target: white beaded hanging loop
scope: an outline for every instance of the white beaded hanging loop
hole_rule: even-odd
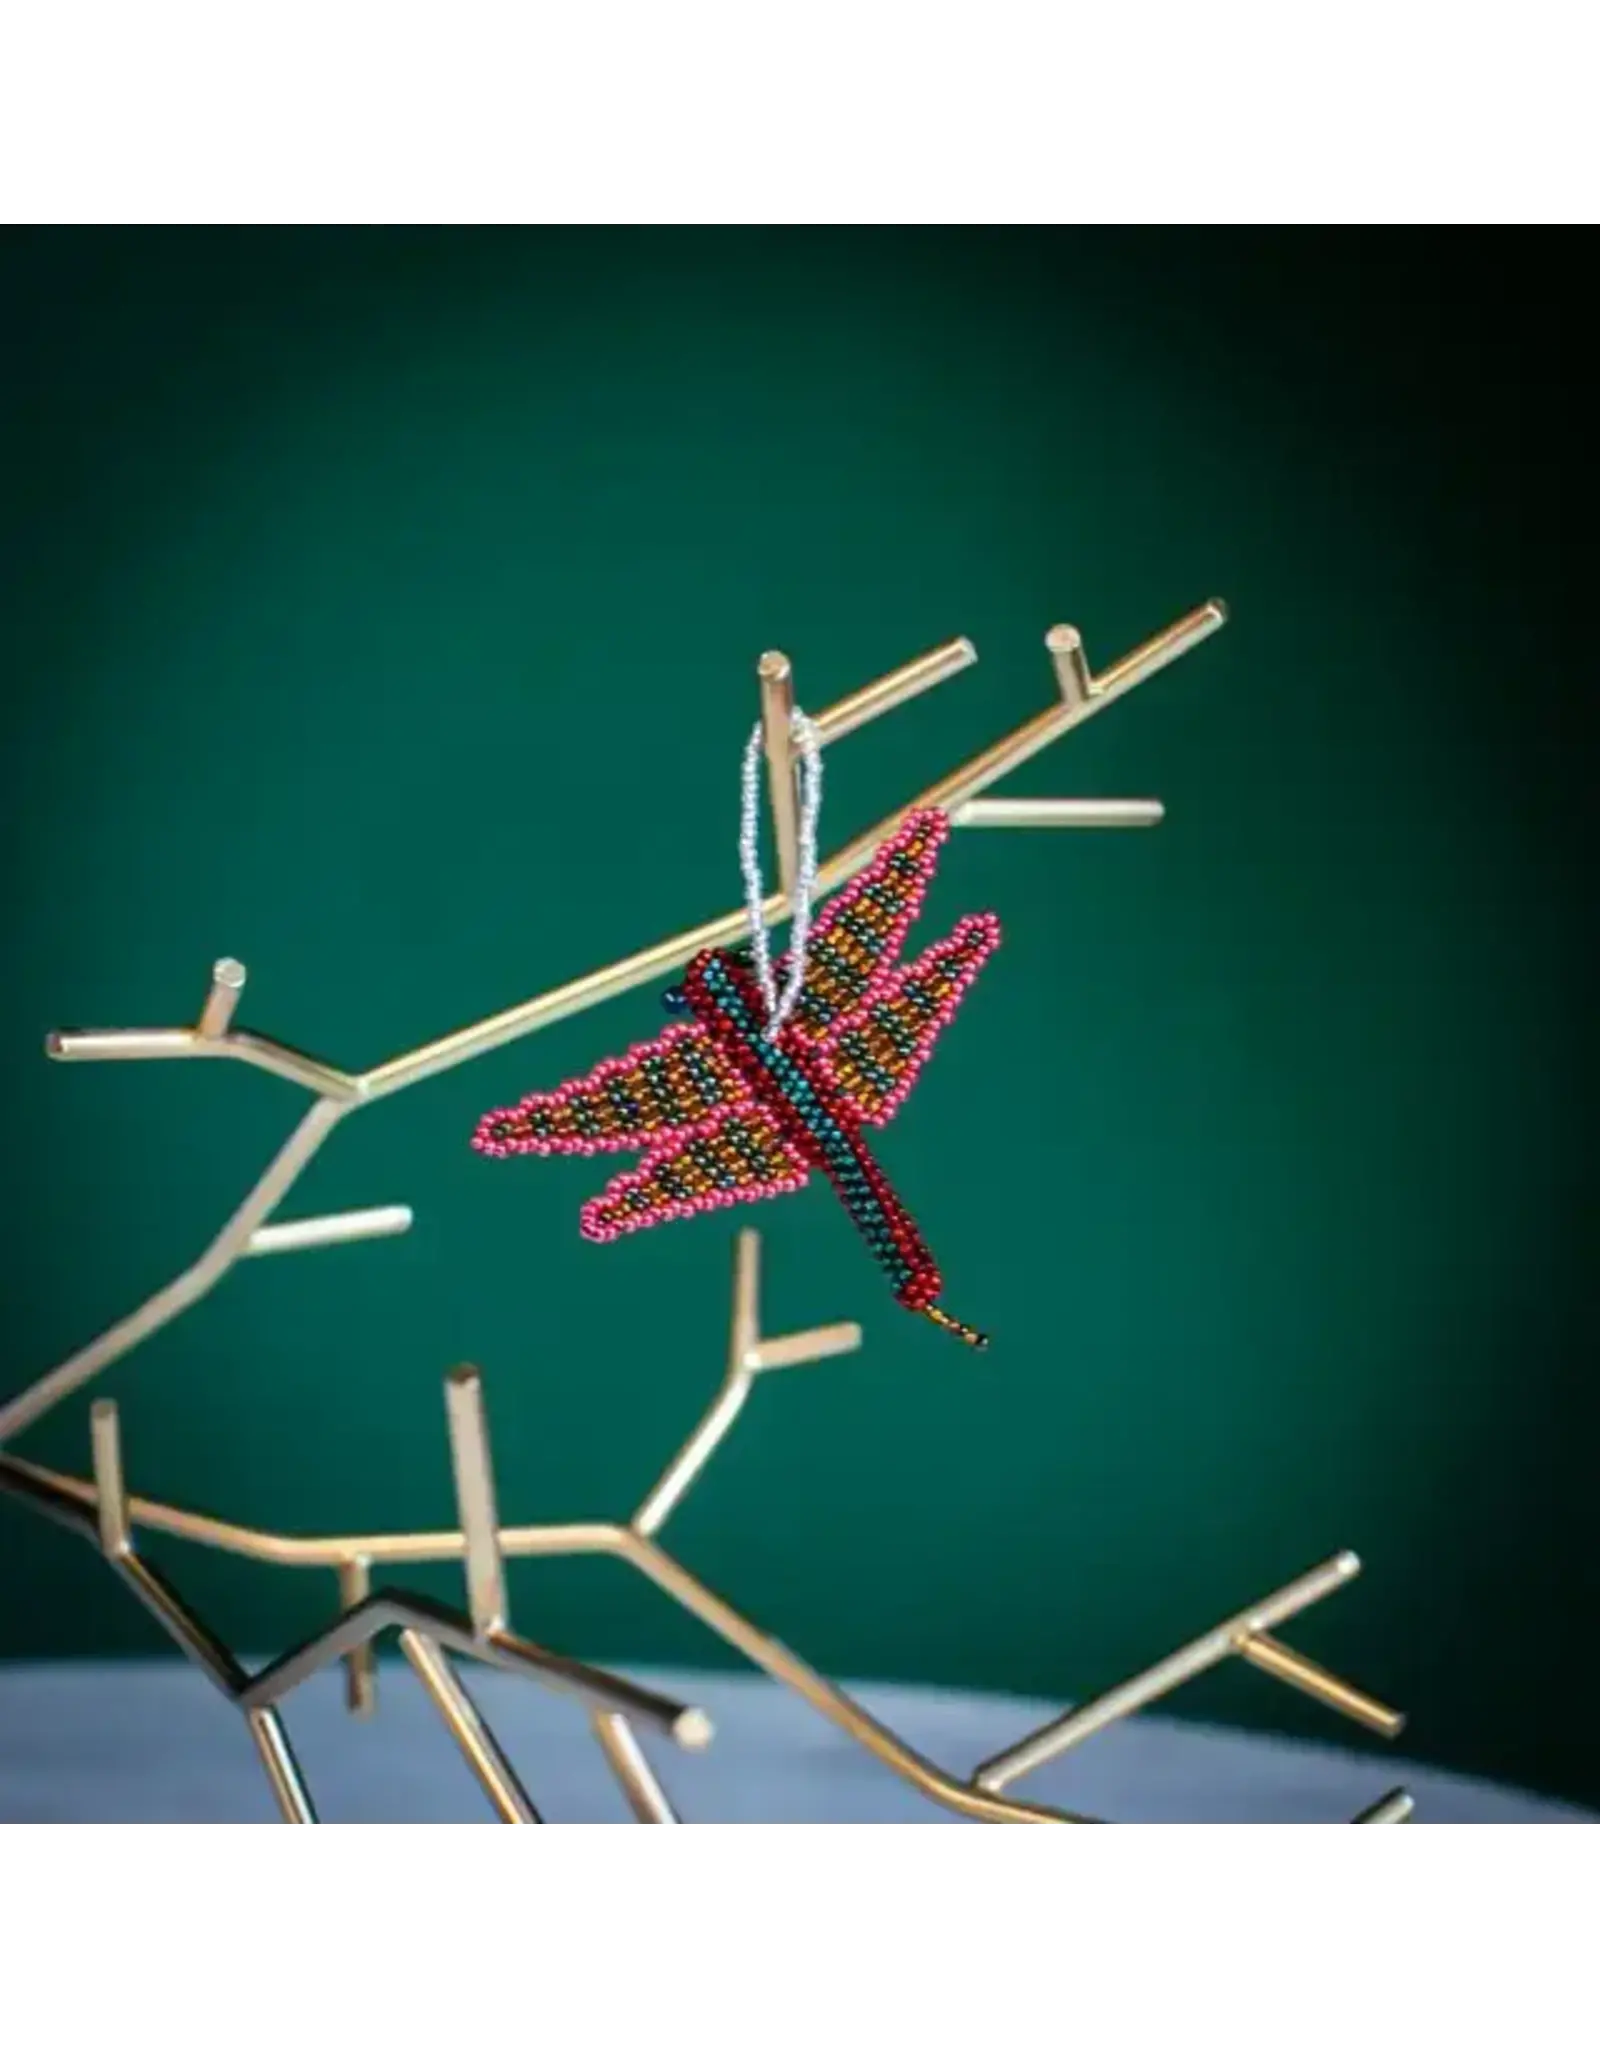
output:
[[[789,970],[781,997],[776,989],[765,917],[759,850],[760,789],[764,734],[762,723],[755,724],[743,757],[741,781],[740,858],[753,961],[768,1013],[764,1036],[774,1040],[793,1011],[803,987],[811,909],[817,874],[817,829],[822,793],[821,739],[815,724],[797,708],[792,715],[792,733],[801,754],[801,803],[798,824],[798,862],[791,902]]]

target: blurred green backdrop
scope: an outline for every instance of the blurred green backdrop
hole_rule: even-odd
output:
[[[597,1162],[480,1162],[465,1145],[477,1114],[659,1028],[652,988],[357,1116],[316,1160],[289,1213],[408,1201],[410,1237],[254,1264],[109,1373],[138,1489],[283,1530],[438,1524],[451,1511],[440,1375],[464,1357],[485,1368],[504,1511],[517,1520],[625,1515],[717,1383],[733,1228],[766,1229],[769,1329],[858,1317],[863,1353],[767,1383],[670,1533],[686,1563],[824,1669],[1083,1696],[1346,1544],[1368,1574],[1290,1631],[1304,1648],[1412,1711],[1403,1750],[1594,1800],[1595,1306],[1589,1278],[1588,755],[1581,711],[1579,326],[1533,241],[1212,232],[11,232],[0,247],[4,740],[5,1393],[21,1386],[187,1264],[259,1172],[304,1103],[288,1086],[236,1066],[47,1066],[51,1025],[187,1022],[221,952],[251,969],[239,1021],[359,1069],[734,903],[736,770],[762,648],[787,649],[813,708],[956,632],[976,639],[981,665],[830,755],[825,839],[831,846],[1051,699],[1045,628],[1074,620],[1099,666],[1213,593],[1234,609],[1226,632],[1012,779],[1006,793],[1161,795],[1169,821],[1148,834],[960,834],[946,858],[923,929],[993,906],[1008,940],[881,1153],[946,1267],[949,1305],[995,1332],[982,1361],[902,1314],[826,1193],[592,1249],[575,1232]],[[0,1503],[0,1655],[153,1650],[156,1634],[82,1545]],[[617,1567],[516,1566],[518,1620],[555,1645],[612,1658],[721,1661],[718,1645]],[[184,1552],[180,1580],[234,1642],[269,1647],[327,1617],[329,1582]],[[1336,1737],[1320,1712],[1237,1670],[1188,1690],[1181,1707]],[[83,1470],[83,1396],[15,1447]]]

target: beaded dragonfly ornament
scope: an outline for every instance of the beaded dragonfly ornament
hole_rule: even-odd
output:
[[[614,1177],[580,1212],[581,1234],[599,1243],[670,1220],[798,1191],[816,1170],[827,1178],[886,1273],[899,1303],[981,1349],[989,1340],[936,1305],[944,1284],[929,1247],[866,1144],[864,1132],[887,1125],[908,1097],[935,1043],[1000,940],[999,922],[989,913],[970,914],[907,965],[899,959],[951,825],[942,809],[913,810],[857,878],[809,919],[819,772],[813,745],[802,830],[802,866],[790,952],[777,968],[787,985],[777,994],[752,860],[755,735],[746,756],[746,879],[754,907],[749,947],[698,953],[663,1002],[682,1020],[584,1076],[482,1116],[471,1144],[487,1157],[643,1151],[641,1164]]]

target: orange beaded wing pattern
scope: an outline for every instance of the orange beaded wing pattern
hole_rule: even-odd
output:
[[[876,998],[847,1015],[825,1043],[820,1063],[827,1080],[854,1106],[864,1123],[880,1128],[890,1122],[911,1091],[940,1034],[978,973],[1000,942],[999,920],[987,912],[963,916],[949,936],[926,949],[914,962],[893,972]]]
[[[625,1056],[604,1058],[583,1078],[566,1082],[551,1092],[529,1094],[513,1107],[489,1111],[480,1121],[472,1144],[487,1155],[575,1153],[581,1155],[647,1148],[653,1141],[698,1125],[710,1115],[753,1100],[748,1084],[698,1023],[673,1024],[652,1041],[633,1047]]]
[[[644,1227],[716,1208],[797,1191],[808,1180],[808,1166],[732,1064],[698,1022],[675,1025],[621,1057],[602,1060],[587,1075],[483,1116],[472,1141],[475,1149],[489,1157],[645,1151],[640,1167],[613,1178],[580,1212],[580,1230],[589,1239],[603,1242]]]
[[[665,1221],[796,1191],[806,1184],[810,1169],[767,1109],[753,1101],[709,1118],[700,1128],[674,1133],[653,1147],[637,1169],[616,1176],[580,1213],[580,1230],[585,1237],[599,1243]]]
[[[881,846],[869,866],[822,908],[812,928],[807,947],[804,985],[789,1027],[803,1046],[821,1046],[856,1010],[879,994],[889,979],[951,827],[944,811],[934,809],[911,812],[897,833]],[[788,972],[787,957],[775,971],[781,987]]]

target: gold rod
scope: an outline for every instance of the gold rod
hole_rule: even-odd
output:
[[[376,1662],[371,1639],[350,1649],[344,1659],[346,1709],[356,1718],[370,1718],[376,1710]],[[340,1607],[347,1612],[358,1607],[369,1598],[372,1590],[369,1564],[366,1559],[358,1558],[341,1563],[337,1569]]]
[[[1178,620],[1118,661],[1099,678],[1095,696],[1080,706],[1057,705],[1030,720],[870,829],[818,869],[819,897],[853,878],[914,808],[952,807],[975,795],[1205,640],[1226,622],[1226,607],[1213,599]],[[360,1077],[363,1100],[375,1100],[510,1043],[677,969],[702,949],[737,941],[745,931],[746,913],[742,907],[578,979],[400,1055]],[[762,911],[769,924],[788,914],[787,901],[780,891],[767,899]]]
[[[211,1056],[239,1059],[333,1098],[353,1102],[371,1098],[364,1080],[281,1044],[249,1033],[217,1037],[193,1028],[123,1028],[117,1029],[52,1031],[46,1038],[46,1055],[58,1061],[99,1061]],[[816,721],[825,744],[894,707],[977,659],[970,642],[963,639],[947,643],[887,674],[822,713]],[[579,1010],[682,964],[700,947],[696,943],[676,958],[664,958],[633,980],[620,981],[575,1005]],[[702,942],[713,946],[743,929],[743,911],[699,929],[715,934]],[[468,1035],[458,1032],[374,1071],[386,1075]],[[564,1008],[540,1015],[522,1029],[530,1031],[577,1010]],[[781,893],[768,903],[769,923],[784,915],[788,905]],[[426,1075],[408,1072],[403,1080],[386,1081],[384,1092]],[[450,1058],[448,1065],[491,1048],[486,1044]],[[495,1045],[524,1034],[516,1029]],[[587,988],[592,976],[568,989]],[[520,1016],[534,1005],[524,1005],[511,1015]],[[484,1020],[485,1027],[502,1022],[497,1018]],[[569,990],[557,990],[552,999],[564,997]]]
[[[197,1027],[200,1037],[219,1039],[226,1033],[247,978],[244,964],[230,958],[223,958],[214,963],[211,982]]]
[[[245,1244],[244,1256],[255,1257],[403,1234],[410,1229],[414,1220],[412,1209],[404,1205],[390,1205],[260,1225]]]
[[[878,845],[900,827],[911,810],[937,807],[952,812],[991,785],[1200,644],[1225,624],[1228,612],[1220,600],[1212,600],[1177,621],[1104,672],[1088,702],[1076,705],[1058,704],[1032,718],[849,844],[819,869],[819,889],[831,890],[850,880],[869,863]]]
[[[246,1680],[242,1668],[206,1625],[155,1569],[138,1556],[131,1539],[129,1507],[125,1488],[116,1403],[104,1400],[94,1403],[91,1414],[91,1447],[97,1477],[95,1515],[92,1524],[79,1508],[79,1530],[97,1535],[102,1552],[119,1576],[177,1645],[228,1698],[235,1699]]]
[[[132,1550],[131,1529],[124,1478],[117,1404],[110,1400],[97,1400],[91,1407],[91,1442],[93,1467],[96,1481],[98,1526],[101,1549],[112,1560]]]
[[[750,1394],[753,1366],[760,1342],[760,1234],[747,1226],[736,1234],[733,1251],[732,1295],[725,1380],[709,1408],[656,1482],[633,1517],[630,1527],[644,1535],[656,1534],[732,1427]]]
[[[781,1337],[762,1339],[747,1359],[750,1372],[764,1372],[819,1362],[831,1357],[852,1353],[862,1346],[862,1326],[852,1322],[840,1322]]]
[[[630,1539],[625,1555],[636,1568],[718,1636],[777,1681],[792,1688],[818,1712],[899,1775],[945,1807],[980,1821],[1084,1824],[1086,1817],[1009,1800],[952,1778],[910,1748],[780,1642],[762,1632],[647,1538]]]
[[[426,1637],[409,1629],[400,1632],[401,1649],[414,1669],[501,1820],[508,1823],[538,1823],[540,1818],[493,1734],[443,1652]]]
[[[346,1108],[325,1098],[311,1106],[257,1183],[198,1260],[134,1311],[38,1380],[0,1408],[0,1445],[17,1435],[135,1345],[169,1322],[210,1291],[241,1255],[252,1233],[267,1219],[344,1113]]]
[[[446,1381],[446,1407],[459,1519],[464,1535],[469,1606],[475,1628],[486,1635],[506,1629],[508,1614],[492,1463],[480,1375],[473,1367],[462,1366],[449,1374]]]
[[[600,1749],[617,1778],[635,1818],[642,1823],[677,1824],[679,1819],[642,1750],[629,1722],[618,1713],[597,1713],[591,1720]]]
[[[1119,828],[1152,826],[1161,823],[1165,815],[1164,804],[1155,799],[1020,799],[974,798],[958,807],[951,817],[957,827],[1006,828]]]
[[[471,1639],[453,1646],[509,1671],[527,1669],[548,1687],[598,1711],[616,1712],[660,1729],[681,1748],[693,1752],[707,1747],[714,1737],[714,1725],[703,1709],[674,1702],[617,1674],[580,1663],[501,1632],[492,1637]]]
[[[1075,1708],[980,1766],[972,1782],[995,1792],[1115,1722],[1139,1710],[1224,1660],[1237,1649],[1240,1638],[1276,1626],[1337,1590],[1358,1573],[1361,1565],[1354,1552],[1344,1551],[1085,1705]]]
[[[68,1029],[49,1031],[44,1042],[47,1057],[57,1062],[161,1059],[203,1055],[228,1057],[219,1045],[201,1041],[198,1033],[190,1027],[164,1028],[124,1027],[98,1030]]]
[[[117,1406],[112,1400],[98,1400],[91,1408],[91,1441],[98,1492],[98,1530],[101,1550],[124,1582],[180,1648],[229,1699],[235,1701],[246,1677],[236,1660],[161,1575],[140,1558],[133,1548],[125,1488]],[[316,1818],[304,1781],[276,1712],[270,1708],[246,1714],[248,1728],[284,1821],[311,1824]]]
[[[111,1559],[116,1571],[169,1636],[225,1696],[236,1699],[248,1681],[234,1657],[166,1580],[132,1549]]]
[[[1080,633],[1076,626],[1058,624],[1049,629],[1045,643],[1051,657],[1061,698],[1068,704],[1084,703],[1093,692],[1093,684]]]
[[[760,1338],[761,1239],[758,1230],[745,1226],[736,1235],[733,1254],[732,1298],[727,1365],[729,1374],[745,1369]]]
[[[1356,1824],[1393,1824],[1410,1822],[1415,1810],[1415,1800],[1404,1788],[1398,1788],[1353,1817]]]
[[[317,1817],[301,1772],[278,1715],[273,1708],[247,1710],[245,1720],[284,1822],[314,1825]]]
[[[207,1053],[243,1060],[345,1102],[371,1102],[492,1051],[678,969],[701,949],[741,938],[747,913],[740,908],[516,1006],[432,1040],[361,1075],[351,1075],[272,1040],[240,1032],[212,1041],[191,1030],[100,1030],[50,1033],[44,1046],[51,1059],[175,1059]],[[1104,669],[1086,703],[1051,707],[881,821],[816,871],[819,898],[849,882],[912,809],[953,809],[1006,774],[1210,637],[1228,622],[1222,598],[1211,598]],[[815,720],[825,739],[836,739],[977,659],[969,641],[954,641],[843,699]],[[780,890],[761,906],[766,923],[775,925],[790,908]]]
[[[467,1553],[461,1530],[367,1533],[301,1537],[254,1529],[132,1495],[128,1504],[132,1524],[265,1563],[300,1568],[332,1568],[360,1556],[374,1563],[395,1564],[462,1561]],[[533,1525],[500,1530],[502,1556],[573,1556],[614,1552],[622,1547],[625,1532],[615,1524]],[[41,1506],[97,1509],[95,1484],[0,1453],[0,1488]]]
[[[283,1078],[331,1100],[353,1103],[362,1098],[359,1080],[308,1055],[257,1034],[233,1032],[219,1039],[204,1035],[196,1028],[123,1027],[110,1029],[54,1031],[46,1035],[45,1048],[48,1057],[59,1062],[108,1061],[197,1057],[235,1060]]]
[[[792,898],[799,865],[796,760],[792,734],[793,702],[792,668],[787,655],[774,651],[762,654],[758,666],[764,746],[781,891],[786,899]]]
[[[1237,1654],[1253,1667],[1315,1699],[1385,1738],[1394,1739],[1405,1726],[1405,1715],[1372,1698],[1264,1631],[1242,1637],[1235,1646]]]
[[[643,1536],[657,1533],[728,1433],[747,1400],[751,1384],[749,1372],[741,1369],[726,1380],[709,1408],[632,1517],[631,1527]]]
[[[821,743],[826,746],[978,662],[977,650],[969,639],[960,636],[937,647],[836,702],[815,719]]]

